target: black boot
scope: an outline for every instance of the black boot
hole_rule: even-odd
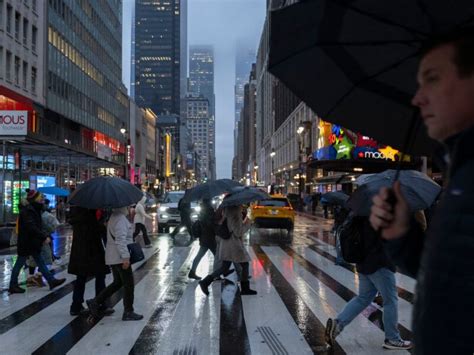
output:
[[[242,281],[241,284],[241,295],[256,295],[257,293],[257,291],[250,289],[249,282],[250,281]]]
[[[137,321],[143,319],[143,315],[140,315],[132,311],[130,312],[124,312],[122,317],[122,321]]]
[[[196,275],[195,271],[191,269],[188,275],[189,278],[197,280],[201,280],[201,276],[200,278],[198,275]]]
[[[209,295],[209,291],[208,288],[210,284],[211,284],[213,280],[211,276],[209,274],[207,277],[200,281],[199,280],[199,285],[203,293],[207,296]]]

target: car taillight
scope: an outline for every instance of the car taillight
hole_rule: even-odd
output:
[[[263,206],[253,206],[253,209],[262,209],[265,207]]]
[[[291,207],[283,207],[284,210],[293,210],[293,208]]]

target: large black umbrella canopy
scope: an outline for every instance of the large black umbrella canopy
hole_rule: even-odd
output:
[[[118,208],[132,205],[138,202],[144,195],[142,191],[126,180],[116,177],[100,176],[87,181],[71,194],[69,201],[69,204],[91,209],[108,208]]]
[[[349,197],[347,194],[339,191],[336,191],[332,192],[328,192],[322,195],[320,199],[324,199],[326,203],[334,205],[337,205],[344,206]]]
[[[410,103],[416,89],[416,77],[419,50],[424,41],[436,34],[451,30],[456,27],[472,25],[474,21],[474,0],[459,0],[452,2],[441,0],[308,0],[271,12],[269,70],[322,118],[373,138],[384,144],[400,149],[404,148],[405,135],[414,131],[412,120],[414,109]],[[417,117],[418,128],[414,134],[414,144],[410,152],[417,154],[426,154],[431,152],[433,142],[427,137],[425,129]]]
[[[247,204],[253,202],[253,201],[269,199],[271,197],[267,193],[263,191],[258,188],[246,186],[244,187],[237,187],[232,189],[231,193],[224,198],[220,206],[221,207],[237,206]]]
[[[190,189],[186,190],[183,200],[186,202],[190,202],[199,200],[204,199],[211,199],[216,196],[226,193],[230,192],[234,187],[242,186],[239,182],[229,179],[220,179],[216,180],[213,180],[196,186]]]

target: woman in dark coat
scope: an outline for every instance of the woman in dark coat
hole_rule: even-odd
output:
[[[205,198],[202,202],[201,207],[202,208],[197,222],[199,227],[198,230],[199,235],[194,237],[199,237],[200,247],[198,253],[194,259],[191,269],[188,275],[189,278],[200,280],[201,278],[196,274],[196,270],[199,263],[202,258],[209,249],[215,257],[216,251],[216,237],[214,227],[215,212],[210,200]]]
[[[73,236],[68,273],[78,276],[74,284],[73,301],[70,310],[70,315],[77,315],[84,310],[83,304],[84,300],[85,285],[88,277],[95,277],[95,287],[96,295],[100,293],[105,287],[105,275],[110,271],[105,263],[105,251],[102,238],[106,231],[105,225],[97,220],[96,215],[96,210],[87,209],[79,207],[74,207],[71,211],[71,217],[68,222],[73,226]]]

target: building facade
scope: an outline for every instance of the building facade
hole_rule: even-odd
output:
[[[207,177],[210,179],[216,179],[215,156],[215,135],[216,131],[215,124],[215,103],[214,80],[214,50],[212,46],[202,45],[190,47],[189,62],[189,84],[188,89],[190,94],[197,95],[201,95],[209,100],[209,125],[208,130],[209,134],[208,163],[208,173]]]
[[[132,62],[131,95],[139,106],[152,109],[158,116],[162,114],[180,114],[180,86],[182,81],[181,72],[181,0],[136,0],[135,5],[133,58]]]
[[[188,131],[193,143],[193,147],[196,157],[199,162],[199,175],[202,181],[209,179],[212,179],[212,175],[210,163],[210,125],[209,100],[205,97],[201,95],[197,96],[190,95],[186,98],[187,118],[186,123]]]

